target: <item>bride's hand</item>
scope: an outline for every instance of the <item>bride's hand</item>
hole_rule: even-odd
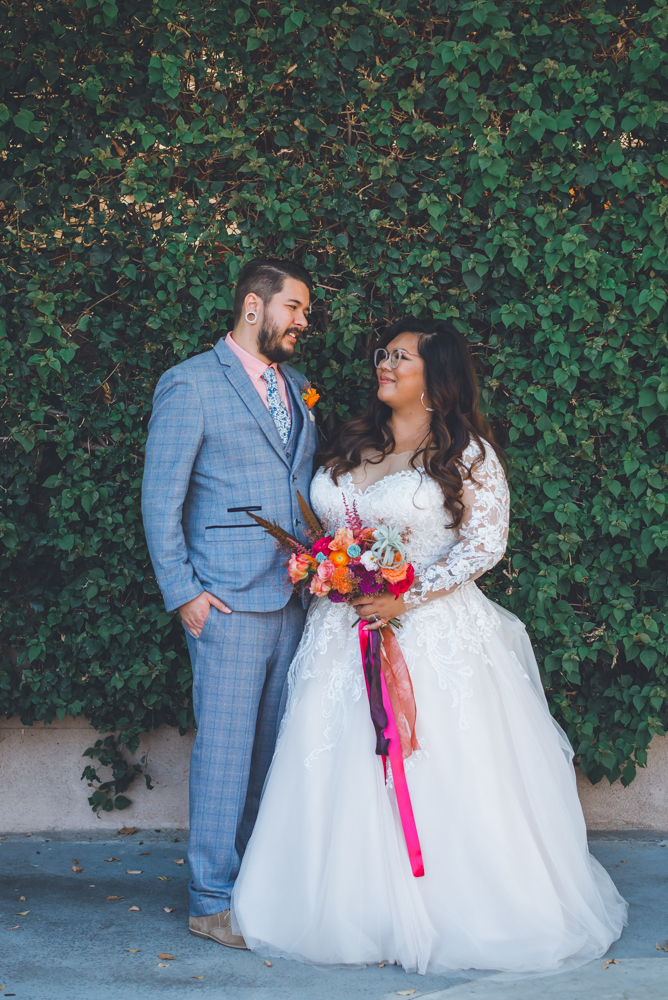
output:
[[[389,593],[383,593],[374,595],[364,595],[355,599],[351,604],[361,620],[369,622],[368,628],[372,630],[382,627],[390,619],[400,615],[408,610],[402,594],[395,596]]]

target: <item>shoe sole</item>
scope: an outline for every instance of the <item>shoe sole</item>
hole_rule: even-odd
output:
[[[199,938],[210,940],[223,946],[237,950],[249,950],[247,946],[230,944],[223,942],[204,932],[202,932],[189,928],[190,934]]]

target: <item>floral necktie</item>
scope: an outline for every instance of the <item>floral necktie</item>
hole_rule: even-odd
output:
[[[270,366],[265,370],[261,376],[267,385],[268,399],[269,410],[276,426],[283,445],[287,445],[291,428],[291,419],[289,411],[280,394],[275,369]]]

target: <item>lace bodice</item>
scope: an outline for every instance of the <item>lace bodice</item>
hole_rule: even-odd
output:
[[[380,523],[403,530],[408,529],[407,556],[415,569],[418,585],[406,597],[406,603],[422,602],[431,593],[448,591],[478,577],[501,559],[506,549],[509,511],[509,493],[503,469],[492,447],[487,445],[484,460],[473,469],[472,478],[465,481],[462,499],[466,507],[463,521],[457,529],[451,528],[451,518],[444,509],[442,492],[438,484],[420,469],[407,468],[387,475],[363,489],[358,489],[356,471],[340,478],[338,486],[334,484],[328,472],[318,471],[311,485],[311,505],[324,525],[332,532],[346,523],[346,502],[350,508],[354,502],[364,525],[371,526]],[[472,442],[462,455],[465,465],[470,466],[480,454],[479,446]]]

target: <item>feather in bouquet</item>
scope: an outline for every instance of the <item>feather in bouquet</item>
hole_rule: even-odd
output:
[[[363,526],[354,504],[352,510],[347,508],[346,527],[339,528],[333,536],[327,533],[300,493],[300,507],[308,533],[315,540],[310,547],[302,544],[277,525],[249,512],[250,516],[291,553],[288,565],[289,578],[296,587],[307,587],[314,596],[326,596],[333,602],[347,602],[362,595],[371,595],[385,590],[397,596],[410,588],[415,578],[413,566],[407,561],[405,545],[401,533],[396,529],[385,525]]]

